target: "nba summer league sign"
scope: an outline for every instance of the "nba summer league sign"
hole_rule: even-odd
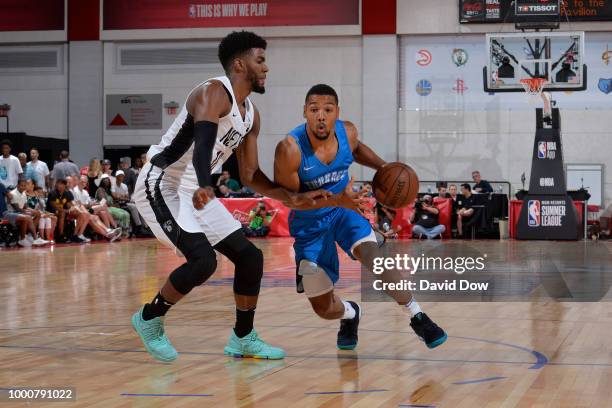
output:
[[[493,254],[482,253],[478,243],[454,242],[441,242],[437,240],[408,242],[386,242],[373,259],[371,267],[361,269],[361,299],[365,302],[380,302],[393,301],[390,293],[410,291],[421,301],[450,302],[462,302],[529,301],[535,298],[562,301],[602,301],[612,285],[612,273],[604,260],[610,258],[605,247],[582,246],[577,250],[584,252],[576,255],[577,260],[589,259],[589,269],[598,271],[598,279],[584,279],[583,270],[570,263],[554,261],[562,258],[563,247],[554,242],[545,242],[524,253],[521,260],[508,251],[497,251]],[[564,202],[559,205],[550,205],[550,215],[545,209],[550,203],[544,202],[540,205],[539,214],[533,218],[533,222],[544,224],[556,223],[565,209]]]

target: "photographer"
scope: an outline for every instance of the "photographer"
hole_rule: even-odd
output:
[[[445,226],[440,224],[438,220],[439,215],[439,211],[433,204],[433,199],[430,195],[426,195],[415,203],[415,209],[410,218],[410,222],[414,224],[412,232],[414,237],[421,238],[424,234],[428,239],[432,239],[438,236],[445,232]]]
[[[243,227],[244,232],[247,237],[263,237],[267,236],[270,230],[269,226],[275,216],[277,211],[268,212],[264,202],[260,201],[257,206],[250,211],[248,221],[249,219],[249,225]]]
[[[379,233],[383,235],[387,239],[397,239],[399,233],[402,229],[402,225],[397,225],[396,227],[392,227],[392,224],[395,219],[397,214],[395,210],[388,208],[377,202],[374,208],[374,213],[376,222],[373,226],[374,230]]]

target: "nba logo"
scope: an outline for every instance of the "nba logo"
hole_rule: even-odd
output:
[[[540,159],[545,159],[547,155],[547,143],[545,142],[538,142],[538,152],[537,152],[539,160]]]
[[[193,4],[192,3],[189,7],[189,17],[192,18],[196,18],[197,16],[197,10],[195,5]]]
[[[540,226],[540,200],[528,200],[528,226],[533,227]]]

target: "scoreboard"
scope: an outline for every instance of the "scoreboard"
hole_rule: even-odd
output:
[[[534,17],[537,21],[543,19],[550,21],[572,22],[605,21],[612,21],[612,0],[515,0],[515,4],[512,0],[459,0],[459,15],[460,23],[466,24],[475,23],[512,23],[526,19],[531,22]]]

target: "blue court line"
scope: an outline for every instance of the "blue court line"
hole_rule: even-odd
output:
[[[470,337],[454,336],[447,336],[452,339],[454,338],[459,339],[482,342],[490,344],[505,346],[523,351],[534,356],[537,361],[528,369],[539,369],[548,363],[548,359],[543,353],[520,346],[498,341]],[[89,325],[71,325],[61,326],[39,327],[31,327],[12,329],[0,329],[1,330],[18,330],[44,328],[55,329],[62,327],[65,328],[77,328],[100,327],[129,327],[129,325],[121,324],[93,324]],[[289,325],[272,325],[260,324],[259,327],[280,328],[290,328],[315,329],[338,330],[334,327],[311,326]],[[211,324],[202,324],[170,325],[167,327],[233,327],[230,325],[209,323]],[[410,331],[398,331],[378,329],[364,329],[360,331],[365,331],[387,333],[405,333],[410,334]]]
[[[473,380],[469,380],[453,382],[452,384],[458,385],[471,384],[486,382],[494,381],[502,379],[506,379],[508,377],[504,377],[498,376],[496,377],[492,377],[477,379]]]
[[[123,393],[119,394],[122,396],[133,397],[211,397],[214,395],[212,394],[152,394],[132,393]]]
[[[364,393],[381,392],[385,392],[390,390],[384,389],[373,389],[371,390],[363,390],[343,391],[339,391],[317,392],[306,392],[303,394],[308,395],[324,395],[343,394],[351,394]]]
[[[528,348],[498,341],[471,337],[453,336],[447,336],[451,339],[460,339],[480,342],[508,347],[525,352],[534,356],[536,360],[529,369],[539,369],[548,363],[548,358],[543,354],[535,350],[528,349]],[[414,359],[389,358],[376,356],[372,359],[385,360],[404,360],[408,361],[413,360],[427,362],[431,361],[444,362],[454,362],[467,363],[471,362],[480,363],[489,363],[528,364],[530,363],[512,361],[468,360],[448,360]],[[40,327],[31,327],[28,329],[47,328],[52,328],[56,329],[61,327],[66,328],[110,327],[129,327],[129,325],[123,324],[93,324],[89,325],[75,325]],[[265,325],[258,325],[261,327],[284,328],[303,328],[333,330],[338,330],[334,327],[311,326],[289,325]],[[231,327],[231,325],[210,323],[199,325],[195,324],[187,325],[171,325],[169,326],[181,327],[185,326],[192,327]],[[361,329],[365,331],[387,333],[412,333],[409,331],[398,331],[378,329]],[[136,350],[117,350],[95,349],[83,349],[79,351],[105,351],[128,352]],[[217,353],[182,352],[184,354],[191,354],[216,355]],[[288,357],[311,358],[326,358],[315,356],[288,356]],[[365,355],[358,358],[367,359]],[[342,358],[339,356],[333,356],[333,358]],[[70,351],[75,349],[68,349],[64,351]],[[11,346],[14,348],[20,348],[16,346]],[[19,328],[23,330],[29,328]],[[16,329],[7,329],[11,331]]]

